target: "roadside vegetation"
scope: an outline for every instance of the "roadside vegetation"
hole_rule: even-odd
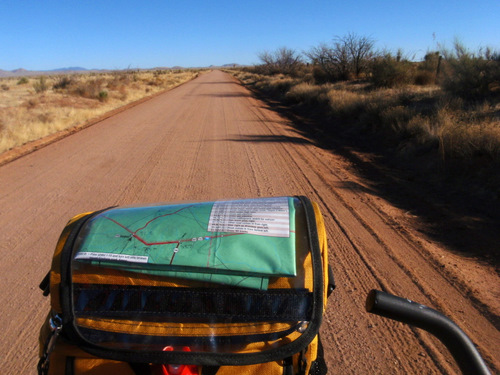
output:
[[[4,78],[0,79],[0,153],[15,147],[57,132],[89,121],[119,107],[173,87],[193,78],[198,74],[198,70],[170,70],[134,71],[130,70],[106,73],[95,73],[54,75],[31,77]]]
[[[244,84],[267,97],[285,104],[302,117],[310,120],[311,128],[305,130],[322,141],[342,135],[372,145],[401,166],[415,169],[426,178],[438,176],[460,182],[465,181],[479,193],[496,202],[500,203],[500,53],[486,49],[472,52],[456,40],[452,50],[429,51],[421,62],[412,61],[401,52],[375,51],[373,39],[352,34],[335,38],[331,44],[322,44],[302,54],[285,47],[259,55],[262,64],[233,72]]]

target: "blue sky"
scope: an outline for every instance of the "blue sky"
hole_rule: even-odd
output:
[[[407,1],[386,0],[278,1],[250,0],[246,1],[156,0],[0,0],[0,69],[7,70],[22,68],[33,70],[44,70],[74,66],[108,69],[143,68],[182,66],[187,67],[217,65],[229,63],[249,64],[258,63],[257,53],[285,46],[301,52],[350,32],[376,39],[376,48],[394,50],[402,48],[407,56],[421,58],[427,50],[435,49],[437,42],[451,47],[455,36],[471,49],[489,46],[500,51],[500,0],[454,1],[432,0]]]

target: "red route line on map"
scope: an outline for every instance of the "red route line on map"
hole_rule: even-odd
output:
[[[136,239],[142,243],[147,246],[161,245],[174,244],[178,244],[185,242],[192,242],[192,239],[180,240],[173,241],[155,242],[150,243],[145,240],[136,234],[138,231],[145,228],[148,224],[158,218],[153,219],[149,222],[142,228],[137,230],[134,232],[117,221],[108,217],[104,217],[111,221],[125,230],[130,233],[132,237]],[[244,233],[232,233],[228,234],[224,234],[215,236],[204,236],[204,238],[210,238],[211,240],[215,238],[220,238],[232,236],[246,234]],[[172,214],[162,215],[163,216],[167,216]],[[178,212],[181,210],[177,211]]]
[[[188,206],[173,213],[162,215],[151,220],[145,224],[142,228],[138,229],[134,232],[117,221],[109,217],[104,217],[111,221],[125,230],[130,233],[132,237],[136,239],[142,243],[147,246],[161,245],[172,244],[177,244],[177,249],[181,242],[192,242],[192,239],[172,241],[156,242],[150,243],[144,240],[144,239],[137,235],[137,232],[145,228],[152,222],[157,219],[161,217],[168,216],[177,213],[182,210],[188,208]],[[211,254],[212,240],[215,238],[220,238],[232,236],[246,234],[244,233],[231,233],[229,234],[225,234],[214,236],[204,236],[205,239],[208,238],[210,239],[209,252],[207,259],[207,267],[209,267],[209,259]],[[169,264],[171,265],[177,253],[175,250]]]

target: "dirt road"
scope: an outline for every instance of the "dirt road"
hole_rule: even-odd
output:
[[[258,197],[305,194],[319,203],[325,218],[330,250],[330,259],[337,281],[337,289],[331,297],[322,330],[330,373],[391,374],[455,373],[458,369],[439,343],[424,332],[366,314],[364,307],[365,296],[371,288],[384,289],[441,310],[452,317],[477,344],[495,372],[500,373],[500,333],[492,322],[491,313],[498,314],[500,281],[491,269],[459,258],[416,234],[408,224],[408,214],[390,205],[351,172],[356,167],[345,159],[320,148],[293,130],[286,121],[255,98],[227,74],[215,70],[184,85],[6,165],[0,167],[0,273],[2,277],[0,315],[0,374],[35,374],[38,330],[49,308],[49,302],[41,296],[38,284],[48,270],[56,241],[67,220],[75,214],[114,205],[148,202]]]

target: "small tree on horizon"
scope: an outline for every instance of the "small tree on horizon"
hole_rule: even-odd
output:
[[[354,78],[360,78],[362,74],[368,70],[369,64],[376,54],[374,49],[375,40],[370,37],[364,36],[360,36],[354,33],[349,33],[344,36],[336,36],[331,45],[321,44],[317,47],[313,47],[310,51],[305,53],[312,63],[318,67],[327,80],[333,81],[340,80],[348,80]]]
[[[281,47],[276,50],[272,52],[266,51],[262,52],[258,54],[258,58],[262,61],[265,73],[270,74],[282,73],[285,74],[295,74],[300,66],[303,62],[301,57],[295,50],[285,47]]]
[[[354,33],[350,33],[341,38],[338,38],[338,43],[345,46],[348,50],[350,63],[352,66],[352,70],[356,78],[359,78],[361,73],[367,70],[370,60],[376,55],[373,49],[375,41],[371,38],[366,36],[360,36]]]

